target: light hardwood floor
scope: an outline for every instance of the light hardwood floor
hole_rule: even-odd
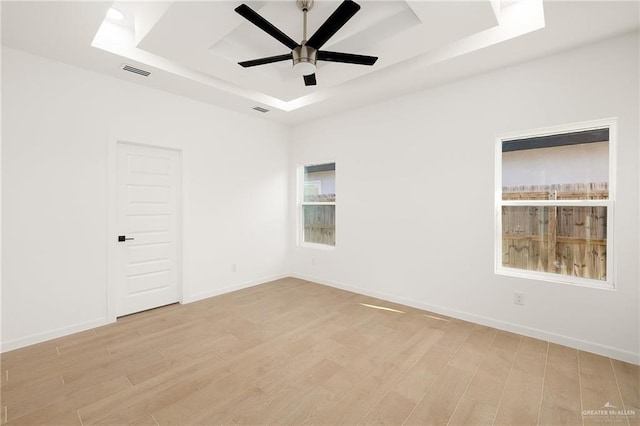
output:
[[[640,367],[530,338],[295,279],[285,279],[186,305],[173,305],[126,317],[111,325],[2,354],[1,395],[1,424],[110,424],[114,425],[225,424],[316,424],[320,425],[357,424],[423,425],[428,424],[573,425],[640,424]],[[601,408],[608,403],[618,408]]]

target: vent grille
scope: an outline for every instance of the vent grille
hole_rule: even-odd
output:
[[[147,77],[152,73],[149,72],[123,63],[122,68],[123,70]]]
[[[258,106],[254,107],[253,110],[255,110],[259,112],[264,113],[269,112],[269,110]]]

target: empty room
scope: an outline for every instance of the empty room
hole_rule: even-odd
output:
[[[0,425],[356,425],[638,425],[640,421],[640,5],[639,1],[475,0],[465,1],[353,0],[182,1],[1,1],[1,230]]]

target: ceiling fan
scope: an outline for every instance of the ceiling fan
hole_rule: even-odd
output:
[[[286,46],[291,49],[292,53],[239,62],[242,67],[250,67],[289,60],[293,60],[293,68],[303,76],[305,85],[310,86],[316,85],[316,61],[326,61],[373,66],[378,57],[320,50],[320,48],[357,13],[361,6],[351,0],[344,0],[332,14],[307,41],[307,12],[312,9],[315,0],[297,0],[297,6],[303,13],[303,41],[299,44],[269,22],[244,3],[235,9],[236,12]]]

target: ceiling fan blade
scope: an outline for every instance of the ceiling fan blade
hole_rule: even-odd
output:
[[[358,4],[351,0],[344,0],[340,5],[333,13],[320,27],[307,42],[306,45],[319,50],[349,19],[351,19],[360,8]]]
[[[303,76],[305,84],[305,86],[315,86],[316,84],[316,78],[315,73],[313,74]]]
[[[317,51],[317,60],[346,63],[356,64],[363,65],[367,65],[371,66],[377,61],[378,57],[337,52],[325,51]]]
[[[240,62],[238,64],[245,68],[277,62],[288,60],[292,60],[292,54],[291,53],[287,54],[279,55],[275,56],[267,57],[251,60]]]
[[[293,50],[299,44],[292,39],[265,19],[251,8],[245,4],[242,4],[234,10],[239,14],[286,46]]]

